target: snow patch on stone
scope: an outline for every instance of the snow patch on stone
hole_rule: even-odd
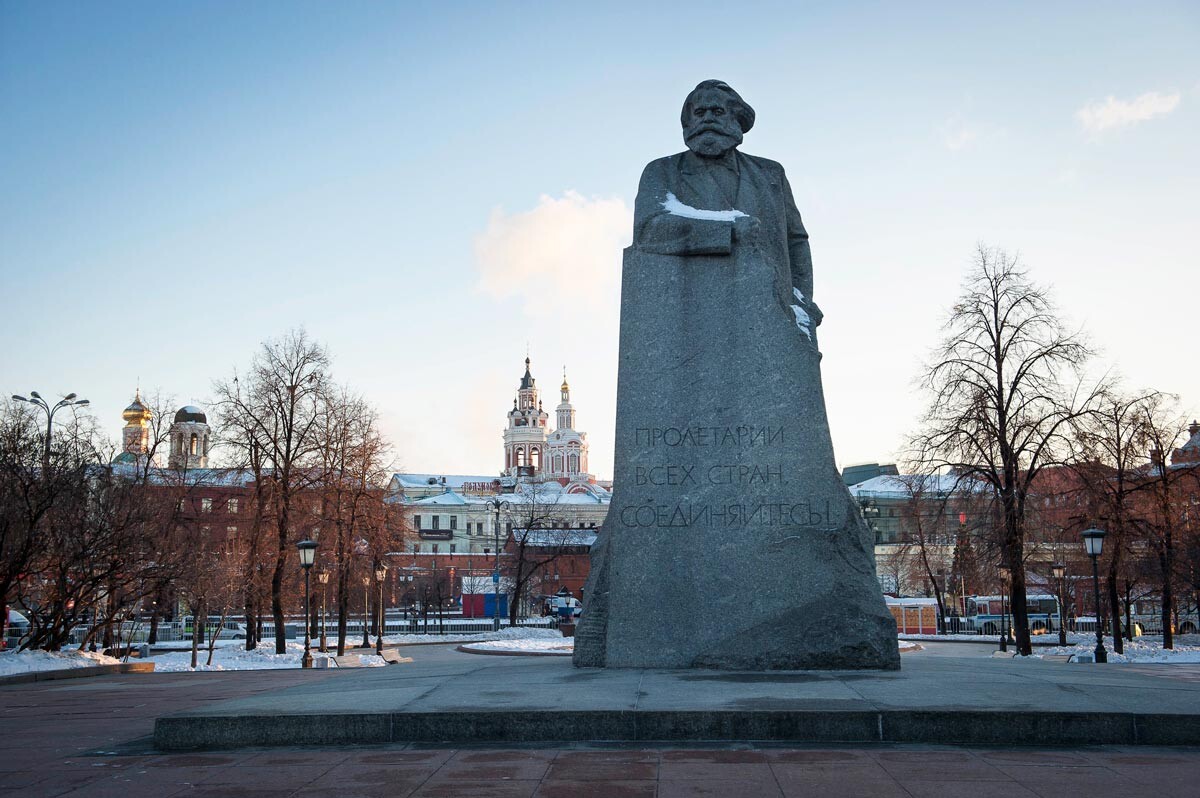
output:
[[[812,339],[812,319],[802,305],[798,304],[794,304],[790,306],[794,313],[797,326],[806,336],[811,341]],[[793,293],[797,300],[802,303],[804,302],[804,296],[799,289],[794,288]]]
[[[720,221],[733,221],[738,218],[748,216],[744,212],[734,209],[719,211],[697,209],[683,203],[672,193],[668,192],[662,206],[671,215],[694,219]]]

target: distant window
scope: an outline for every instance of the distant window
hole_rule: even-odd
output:
[[[433,554],[437,554],[439,551],[439,544],[434,543],[431,547],[431,550]]]
[[[458,527],[458,515],[452,515],[449,517],[450,529],[455,531]]]
[[[456,551],[456,544],[450,544],[449,547],[449,552],[453,555]]]
[[[228,535],[232,536],[236,535],[238,530],[237,526],[227,526],[226,530]]]
[[[239,509],[239,500],[236,498],[230,498],[227,502],[227,512],[230,514],[237,514]]]
[[[180,499],[179,504],[179,511],[182,512],[186,511],[187,507],[187,499]]]
[[[190,437],[190,455],[196,455],[198,450],[198,442],[197,435],[193,433]]]
[[[506,533],[507,535],[511,535],[512,531],[512,523],[507,521],[506,526]]]
[[[419,549],[419,545],[417,544],[412,544],[411,550],[414,555],[418,553]]]
[[[211,498],[201,498],[201,512],[206,513],[212,512],[213,502]]]
[[[440,529],[440,516],[436,515],[431,516],[431,529],[436,530]]]
[[[413,516],[413,524],[414,528],[419,530],[421,527],[421,515],[417,514]]]

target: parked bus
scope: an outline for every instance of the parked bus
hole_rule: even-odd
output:
[[[1011,629],[1012,621],[1011,604],[1007,597],[995,596],[969,596],[966,600],[965,631],[986,635],[998,635],[1005,624]],[[1059,629],[1059,603],[1055,596],[1044,594],[1028,594],[1027,599],[1027,610],[1030,632],[1035,635],[1051,633]],[[1003,616],[1007,616],[1007,621],[1002,621]]]

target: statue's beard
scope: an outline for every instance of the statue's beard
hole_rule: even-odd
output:
[[[697,130],[688,131],[685,135],[685,141],[689,149],[698,155],[704,157],[718,157],[739,145],[743,138],[741,131],[735,127],[729,127],[718,129],[711,127],[705,127]]]

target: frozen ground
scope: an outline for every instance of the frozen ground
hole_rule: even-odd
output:
[[[77,668],[101,665],[117,664],[121,661],[97,652],[81,651],[72,649],[59,652],[37,651],[9,652],[0,652],[0,676],[10,676],[29,672]]]

